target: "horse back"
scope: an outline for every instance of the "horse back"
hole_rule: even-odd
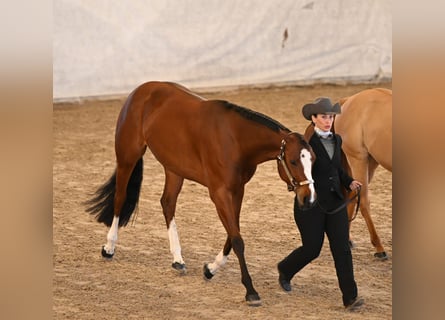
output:
[[[116,153],[121,154],[131,152],[141,148],[147,144],[147,137],[157,131],[161,134],[174,129],[175,121],[179,121],[181,118],[185,120],[183,112],[195,106],[205,99],[176,84],[167,82],[147,82],[139,86],[130,93],[121,110],[117,121],[115,139]],[[163,121],[155,121],[160,117],[164,117]],[[167,121],[168,116],[172,118],[172,121]]]
[[[392,170],[392,90],[380,88],[375,88],[362,91],[348,98],[343,102],[341,114],[336,116],[335,123],[335,131],[342,136],[344,148],[347,153],[353,154],[358,158],[367,158],[369,153],[376,161],[389,170]]]
[[[122,142],[142,144],[146,145],[158,161],[168,170],[185,178],[196,181],[204,185],[209,186],[208,176],[211,176],[220,180],[229,179],[232,171],[241,166],[240,162],[247,158],[245,153],[248,149],[240,145],[245,141],[260,140],[263,131],[271,132],[253,121],[247,121],[235,110],[243,109],[227,102],[219,100],[206,100],[178,84],[162,82],[149,82],[140,86],[130,95],[121,112],[119,119],[120,127],[117,131],[120,137],[129,136],[125,138],[121,138]],[[253,126],[257,126],[256,130],[251,130]]]

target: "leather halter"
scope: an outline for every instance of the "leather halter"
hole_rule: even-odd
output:
[[[288,182],[288,191],[293,191],[297,188],[308,184],[312,184],[315,182],[312,180],[306,180],[299,182],[293,177],[286,163],[285,158],[285,150],[286,142],[284,138],[281,142],[280,153],[277,157],[278,162],[282,165],[287,176],[289,180],[290,184]]]

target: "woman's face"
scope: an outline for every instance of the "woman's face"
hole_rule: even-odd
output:
[[[330,131],[331,128],[333,123],[334,117],[334,115],[322,114],[318,114],[316,115],[312,115],[312,120],[316,127],[325,132]]]

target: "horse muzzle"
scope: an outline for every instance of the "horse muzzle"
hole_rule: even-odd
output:
[[[313,183],[307,183],[307,188],[298,188],[294,188],[294,192],[296,193],[297,200],[299,208],[303,210],[307,210],[310,209],[316,204],[317,196],[313,187]]]

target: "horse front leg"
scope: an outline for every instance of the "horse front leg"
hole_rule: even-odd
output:
[[[203,268],[205,280],[209,280],[215,275],[217,271],[227,263],[228,258],[228,254],[229,254],[232,247],[231,241],[230,237],[227,237],[227,239],[223,249],[218,254],[215,259],[213,263],[204,264],[204,268]]]
[[[246,289],[246,296],[245,296],[247,304],[251,306],[257,306],[261,305],[261,300],[258,293],[253,287],[252,280],[248,271],[247,266],[245,259],[244,252],[244,242],[240,234],[239,234],[232,237],[232,246],[234,251],[238,258],[241,271],[241,280]]]
[[[181,177],[169,171],[165,170],[165,181],[164,190],[161,199],[161,204],[166,223],[170,247],[170,251],[173,257],[172,267],[181,274],[186,274],[186,266],[182,256],[180,242],[176,223],[174,219],[177,199],[182,187],[184,179]]]
[[[261,300],[256,290],[254,289],[251,277],[248,270],[244,254],[244,242],[240,233],[239,218],[242,200],[244,193],[244,187],[234,188],[230,191],[224,188],[220,188],[215,191],[209,190],[210,196],[216,207],[219,216],[227,232],[228,236],[222,255],[219,261],[222,262],[224,258],[230,251],[230,247],[232,248],[238,259],[241,272],[241,281],[246,289],[246,293],[245,298],[248,305],[253,306],[257,306],[261,305]],[[218,261],[218,255],[216,259]]]

